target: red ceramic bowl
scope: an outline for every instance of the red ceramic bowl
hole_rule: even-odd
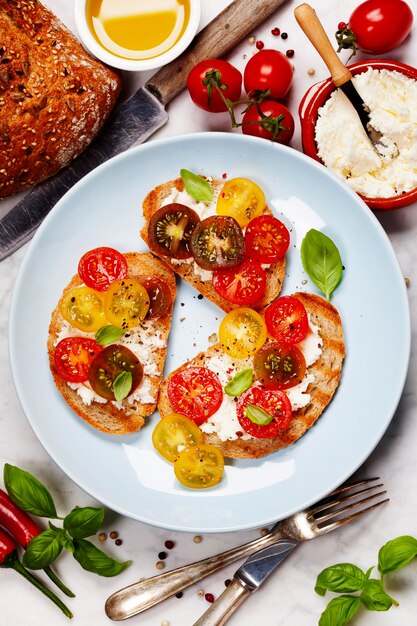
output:
[[[328,99],[335,88],[330,78],[312,86],[306,93],[300,103],[299,108],[299,113],[301,124],[301,134],[303,149],[304,153],[321,163],[321,161],[317,153],[317,148],[315,140],[315,127],[318,114],[318,109],[323,106]],[[396,61],[384,60],[365,60],[348,66],[353,75],[366,71],[370,66],[375,69],[395,70],[404,74],[408,77],[417,80],[417,69],[402,63]],[[417,201],[417,187],[415,189],[397,196],[388,198],[372,198],[361,196],[364,201],[371,209],[380,210],[396,209],[410,204]]]

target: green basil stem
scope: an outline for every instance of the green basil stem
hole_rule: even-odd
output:
[[[72,618],[73,614],[65,604],[35,576],[26,569],[19,561],[16,552],[12,552],[4,562],[3,567],[7,567],[13,569],[33,585],[47,597],[57,606],[61,609],[61,610],[68,618]]]
[[[66,596],[71,597],[75,597],[75,595],[58,577],[49,566],[48,566],[43,569],[46,574],[50,579]]]

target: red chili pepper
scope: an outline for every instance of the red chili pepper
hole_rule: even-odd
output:
[[[69,618],[73,617],[73,615],[66,605],[36,577],[22,566],[18,558],[17,553],[17,546],[10,536],[4,533],[0,529],[0,567],[9,568],[13,569],[38,589],[60,608],[63,613]]]

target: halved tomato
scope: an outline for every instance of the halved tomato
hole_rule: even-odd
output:
[[[265,196],[262,190],[257,184],[250,180],[245,178],[234,178],[226,182],[222,189],[218,198],[216,208],[217,214],[230,216],[234,218],[242,228],[246,227],[251,219],[262,214],[265,208]]]
[[[257,438],[264,438],[275,437],[283,431],[287,429],[290,424],[292,415],[292,410],[290,402],[286,394],[282,391],[275,389],[268,389],[257,385],[250,388],[239,397],[236,404],[236,411],[239,422],[245,432]],[[262,425],[254,423],[248,416],[246,410],[248,406],[253,406],[259,408],[269,415],[272,419],[268,424]]]
[[[128,265],[124,255],[112,248],[108,247],[99,247],[89,251],[82,256],[78,265],[78,272],[81,278],[86,285],[100,292],[106,291],[111,283],[117,279],[126,277],[128,272]]]
[[[150,220],[148,229],[149,239],[149,246],[156,254],[177,259],[184,259],[192,256],[190,248],[190,238],[194,228],[200,221],[198,214],[192,209],[184,205],[177,203],[172,203],[162,207],[153,214]]]
[[[92,361],[89,368],[88,379],[94,391],[100,396],[109,400],[115,400],[114,383],[117,377],[123,372],[129,372],[132,376],[132,384],[129,393],[126,395],[131,395],[139,385],[143,376],[143,368],[139,360],[132,351],[122,345],[112,344],[103,349]]]
[[[172,294],[169,286],[167,282],[160,278],[155,276],[137,276],[136,279],[146,289],[150,302],[148,311],[145,317],[147,319],[155,319],[160,318],[167,314],[170,310],[172,305]]]
[[[174,473],[178,480],[185,486],[192,488],[207,488],[215,485],[221,480],[224,470],[224,460],[222,454],[215,446],[207,444],[200,444],[185,449],[179,455],[174,464]]]
[[[296,346],[286,346],[275,342],[271,342],[264,345],[256,354],[254,358],[254,369],[256,377],[260,383],[266,387],[285,390],[295,386],[303,380],[306,370],[306,364],[305,359],[301,351]]]
[[[273,263],[278,261],[283,258],[289,246],[290,240],[290,235],[288,230],[284,224],[272,215],[261,215],[253,219],[248,225],[245,234],[246,253],[248,257],[260,263]]]
[[[219,341],[224,352],[232,358],[244,359],[254,355],[256,351],[260,349],[266,341],[267,335],[267,331],[265,323],[260,314],[253,310],[248,308],[237,308],[227,314],[222,321],[219,327]]]
[[[103,348],[94,340],[89,338],[73,336],[75,337],[68,337],[63,339],[56,345],[54,353],[54,363],[59,375],[66,381],[76,383],[83,382],[88,379],[88,371],[90,364],[94,358]]]
[[[282,296],[270,304],[265,310],[265,321],[269,332],[279,343],[289,345],[297,344],[305,338],[309,329],[309,324],[306,309],[299,299],[293,296]]]
[[[244,238],[242,230],[237,222],[234,218],[226,216],[210,216],[199,223],[195,228],[191,236],[191,249],[195,262],[204,269],[211,270],[219,268],[227,268],[234,267],[242,263],[245,255],[245,247]]]
[[[213,272],[212,283],[213,289],[223,298],[232,304],[247,305],[254,304],[264,295],[266,288],[266,273],[259,263],[247,260],[236,268],[217,270]]]
[[[184,448],[199,444],[203,442],[203,434],[194,421],[181,414],[175,413],[171,413],[158,422],[152,434],[152,442],[157,451],[168,461],[173,462],[176,460],[179,454]]]
[[[190,367],[179,371],[173,375],[169,382],[167,391],[169,400],[174,411],[185,415],[191,419],[198,425],[203,422],[217,411],[222,402],[223,396],[223,389],[217,375],[207,368],[201,367]]]
[[[105,316],[110,323],[124,330],[138,326],[143,320],[148,312],[150,301],[148,294],[144,286],[135,277],[115,280],[110,286],[104,296],[104,304]]]
[[[76,328],[85,332],[95,332],[106,323],[104,312],[103,296],[86,285],[69,289],[64,296],[61,303],[60,309],[64,319]]]

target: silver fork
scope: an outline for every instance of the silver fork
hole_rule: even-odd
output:
[[[281,539],[294,539],[301,542],[323,535],[357,519],[366,513],[387,502],[389,498],[381,499],[387,490],[379,490],[383,485],[382,483],[374,484],[380,478],[371,478],[340,487],[318,503],[307,509],[275,524],[271,531],[266,535],[241,546],[208,558],[135,583],[112,594],[106,601],[105,610],[108,617],[116,621],[124,620],[149,608],[235,561],[248,556],[260,549],[272,544]],[[377,499],[373,504],[368,504]]]

